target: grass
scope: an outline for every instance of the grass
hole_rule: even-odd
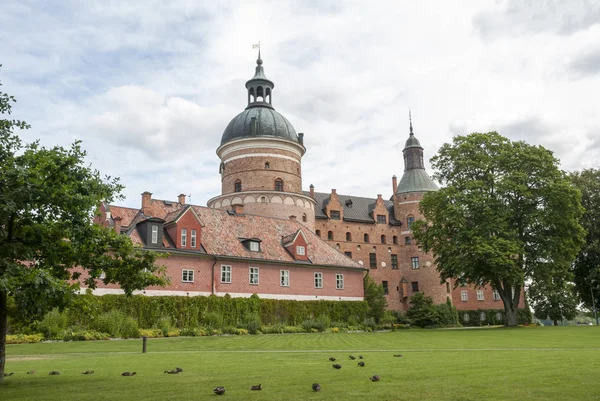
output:
[[[116,400],[215,400],[212,388],[225,385],[226,393],[218,399],[245,400],[540,400],[600,400],[600,387],[597,376],[600,369],[600,327],[559,327],[547,328],[445,330],[410,330],[382,333],[270,335],[158,339],[148,339],[148,353],[141,354],[141,340],[116,340],[110,341],[8,345],[6,372],[15,372],[0,390],[0,400],[21,400]],[[348,354],[363,355],[366,366],[362,368],[348,358]],[[337,370],[332,368],[328,356],[335,356],[344,368]],[[162,372],[178,366],[185,370],[180,375],[167,375]],[[313,393],[310,386],[317,381],[322,387],[321,393]],[[137,371],[136,377],[120,377],[122,371]],[[261,383],[263,391],[249,391],[250,385]],[[381,376],[381,382],[372,382],[367,379],[376,373]],[[50,370],[61,370],[61,376],[47,376]],[[94,375],[81,375],[87,369],[96,370]],[[31,369],[39,371],[34,375],[25,375]],[[401,352],[402,358],[392,357]]]

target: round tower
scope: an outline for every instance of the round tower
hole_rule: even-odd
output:
[[[314,213],[315,201],[302,193],[301,157],[307,152],[303,142],[303,133],[297,134],[291,123],[272,106],[274,83],[265,76],[260,51],[254,76],[246,82],[247,98],[248,103],[246,109],[233,118],[224,131],[217,153],[221,161],[219,171],[221,175],[222,187],[221,195],[208,200],[208,206],[214,208],[230,208],[234,205],[243,205],[244,213],[254,214],[280,218],[289,218],[293,216],[312,230],[314,226]]]

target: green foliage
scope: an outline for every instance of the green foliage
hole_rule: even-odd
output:
[[[585,244],[577,256],[573,265],[574,280],[577,291],[586,308],[592,311],[593,305],[600,309],[600,169],[587,169],[580,172],[575,172],[570,174],[571,181],[582,194],[582,204],[585,210],[581,223],[587,232],[585,240]]]
[[[380,321],[384,313],[387,306],[387,301],[384,292],[383,286],[376,283],[371,277],[367,275],[364,279],[364,288],[365,300],[368,305],[368,316],[374,318],[376,322]]]
[[[83,330],[85,331],[70,332],[65,334],[63,338],[64,341],[83,341],[102,340],[106,340],[110,339],[110,335],[107,333],[103,333],[93,330]]]
[[[423,249],[434,254],[437,268],[442,279],[453,279],[476,285],[489,284],[498,291],[504,304],[507,325],[517,325],[517,310],[525,281],[535,282],[546,275],[539,273],[547,268],[550,261],[555,268],[567,269],[581,248],[585,232],[579,221],[583,212],[580,193],[571,184],[565,174],[559,168],[559,160],[543,147],[529,145],[521,141],[513,142],[494,132],[484,134],[478,133],[453,137],[453,144],[444,144],[432,161],[432,165],[437,172],[434,176],[443,186],[439,191],[427,193],[420,204],[420,211],[425,218],[412,226],[414,237]]]
[[[477,310],[461,310],[458,314],[458,321],[463,326],[476,326],[499,325],[506,325],[506,316],[503,310],[491,309],[488,310],[484,309],[479,309]],[[520,308],[517,312],[517,325],[523,325],[532,323],[533,316],[532,315],[528,308]]]
[[[315,319],[308,319],[302,322],[302,327],[304,331],[309,333],[314,332],[323,332],[330,328],[330,321],[329,317],[325,316],[321,316]]]
[[[564,319],[569,320],[573,319],[577,314],[577,308],[580,302],[575,289],[575,285],[566,280],[565,276],[571,276],[570,272],[566,272],[561,270],[555,273],[550,270],[550,276],[543,280],[539,280],[530,287],[528,293],[528,298],[532,303],[536,317],[540,319],[551,319],[557,326],[557,322]]]
[[[137,322],[131,317],[118,310],[112,310],[112,311],[104,313],[97,318],[93,324],[93,329],[94,329],[100,332],[107,333],[114,338],[139,338],[140,334]]]
[[[451,304],[447,303],[438,305],[434,305],[432,298],[424,295],[423,293],[415,293],[410,299],[411,306],[408,310],[406,314],[412,325],[420,327],[430,327],[453,326],[458,325],[458,317],[456,309]]]
[[[43,333],[46,339],[52,340],[61,339],[63,338],[64,332],[67,326],[67,318],[66,314],[62,313],[56,308],[51,311],[47,313],[37,326],[38,326],[39,331]]]
[[[44,338],[44,334],[39,333],[37,334],[25,334],[7,335],[6,342],[7,340],[7,344],[15,344],[36,343],[42,341]]]

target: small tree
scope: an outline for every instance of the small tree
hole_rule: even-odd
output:
[[[40,318],[52,308],[66,306],[77,289],[82,270],[86,272],[84,283],[93,289],[103,273],[103,283],[118,283],[127,295],[150,285],[164,285],[164,269],[155,265],[155,254],[136,248],[128,237],[118,235],[110,228],[93,224],[94,213],[101,201],[111,201],[122,188],[117,179],[102,178],[84,162],[86,154],[77,142],[67,149],[61,147],[45,148],[38,143],[24,144],[12,131],[29,127],[25,122],[0,118],[0,385],[4,374],[9,295],[13,299],[20,314],[32,318]],[[13,97],[0,92],[0,115],[10,115]]]
[[[377,323],[379,323],[384,313],[387,306],[387,301],[384,292],[383,286],[378,284],[369,276],[365,276],[364,281],[364,288],[365,300],[368,305],[368,316],[374,318]]]
[[[410,302],[411,306],[407,312],[407,316],[413,325],[420,327],[426,327],[439,326],[441,323],[441,318],[439,312],[433,302],[432,298],[427,296],[420,292],[418,292],[410,297]]]
[[[577,307],[580,302],[575,289],[575,285],[568,281],[571,275],[563,269],[559,269],[555,274],[552,269],[546,270],[546,277],[538,278],[528,291],[528,297],[533,306],[535,316],[542,320],[551,319],[556,327],[560,319],[573,320],[577,315]]]

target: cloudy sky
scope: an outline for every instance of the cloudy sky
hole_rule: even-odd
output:
[[[304,135],[307,152],[303,160],[303,184],[306,190],[312,182],[318,191],[374,197],[379,193],[391,196],[391,175],[403,175],[401,151],[408,134],[408,112],[411,108],[415,132],[424,147],[427,160],[454,135],[495,130],[512,139],[543,145],[557,154],[565,171],[600,166],[600,2],[596,0],[418,1],[197,1],[191,0],[151,1],[62,1],[4,0],[0,17],[0,78],[4,91],[16,96],[15,115],[28,121],[33,128],[21,135],[28,141],[38,138],[48,146],[82,140],[92,165],[104,174],[120,177],[125,185],[125,205],[139,207],[141,191],[149,190],[158,198],[175,200],[179,193],[191,194],[191,203],[204,205],[208,199],[220,193],[219,161],[215,152],[226,124],[246,106],[245,81],[253,76],[256,54],[251,44],[260,40],[266,75],[275,82],[273,105]]]

